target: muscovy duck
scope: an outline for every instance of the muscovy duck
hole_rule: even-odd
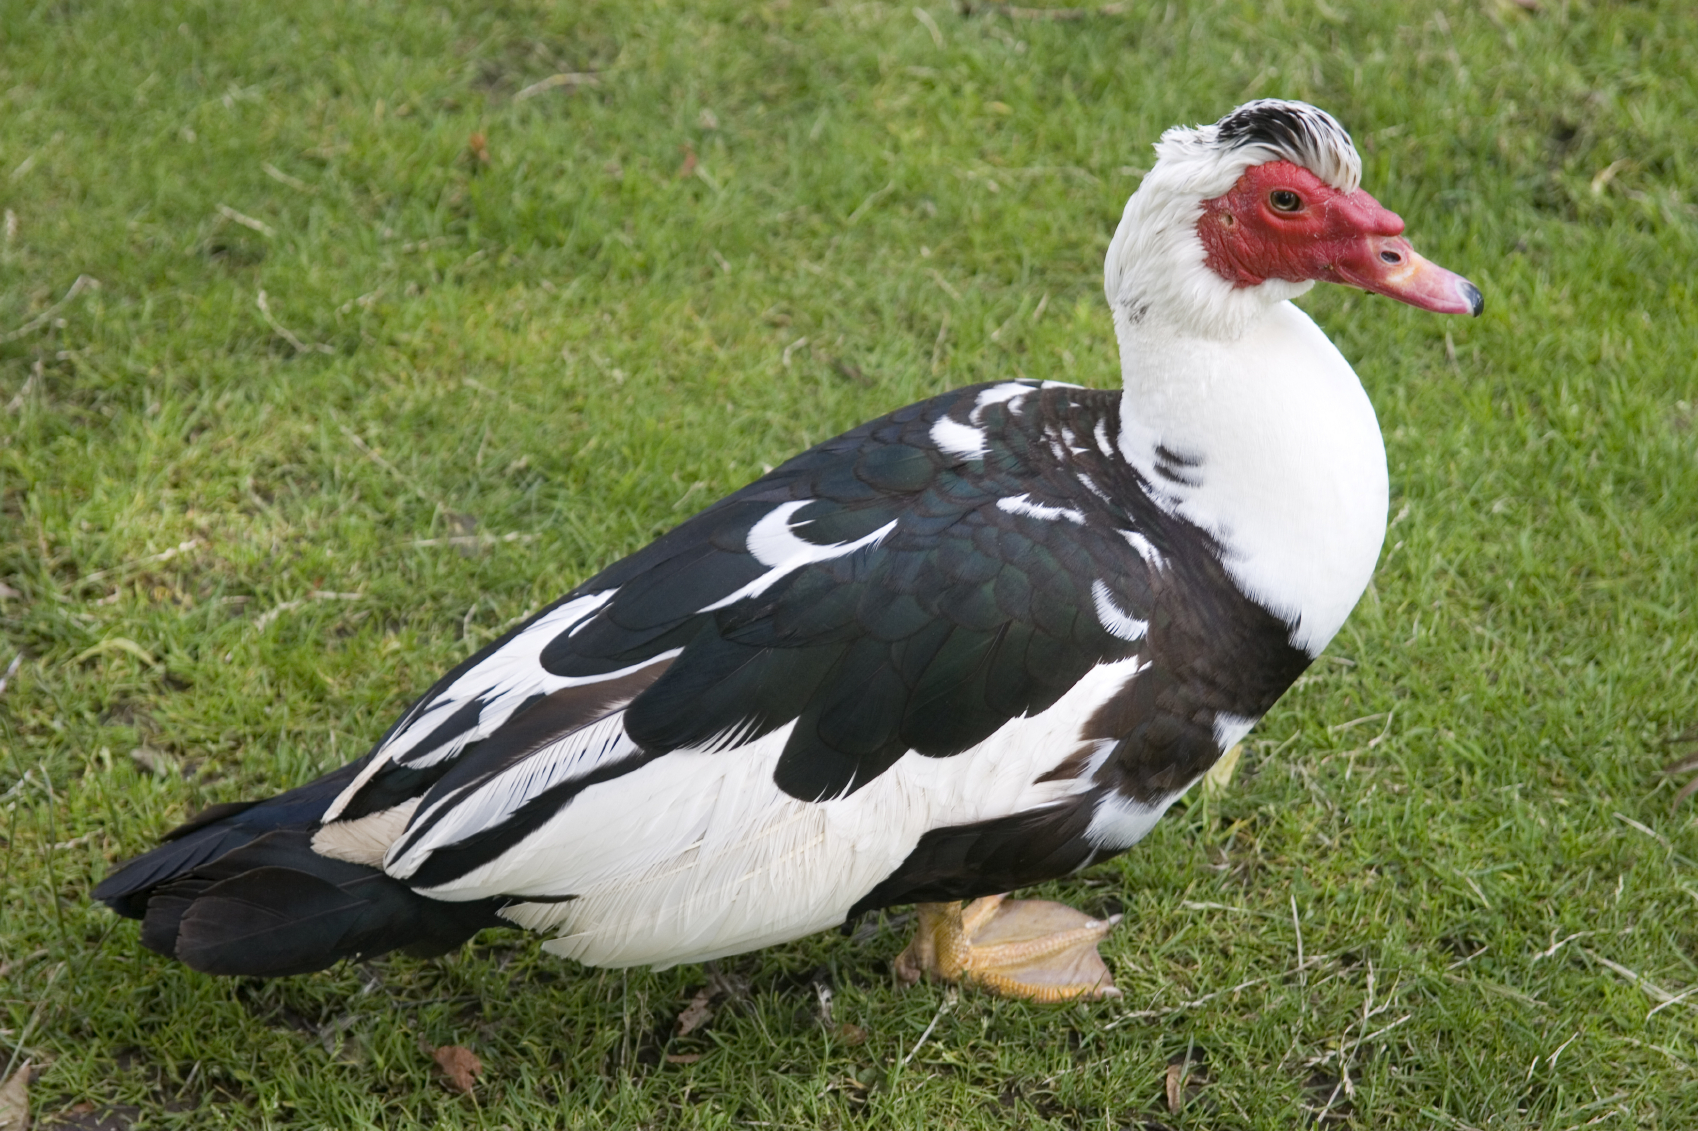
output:
[[[1121,352],[1121,392],[1018,379],[968,387],[899,410],[804,452],[586,582],[442,677],[362,759],[269,801],[212,807],[109,876],[94,893],[121,914],[141,919],[144,945],[212,974],[288,975],[394,949],[440,954],[487,925],[515,924],[551,935],[544,948],[594,966],[676,965],[792,940],[892,904],[919,903],[919,932],[897,966],[1040,1001],[1113,994],[1096,942],[1113,926],[1054,903],[1002,900],[1001,892],[1071,873],[1126,850],[1271,707],[1337,632],[1367,584],[1384,536],[1388,481],[1377,418],[1354,372],[1318,327],[1290,302],[1320,279],[1362,288],[1430,311],[1480,314],[1480,291],[1413,252],[1400,219],[1359,188],[1360,159],[1343,127],[1306,103],[1260,100],[1211,125],[1167,130],[1106,254],[1105,287]]]

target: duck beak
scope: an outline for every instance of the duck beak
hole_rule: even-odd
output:
[[[1468,280],[1435,264],[1416,253],[1408,241],[1400,236],[1373,235],[1362,239],[1333,265],[1337,281],[1392,298],[1421,309],[1441,313],[1480,315],[1483,310],[1483,297],[1479,289]]]

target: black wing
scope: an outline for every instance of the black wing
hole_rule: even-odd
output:
[[[1118,432],[1118,393],[1015,382],[969,387],[898,411],[813,448],[609,568],[457,669],[414,706],[374,753],[377,764],[334,816],[355,817],[424,793],[419,813],[529,756],[557,737],[621,707],[626,744],[609,746],[599,769],[626,768],[681,748],[730,750],[795,721],[776,772],[777,785],[796,798],[815,800],[851,794],[911,750],[941,758],[972,748],[1013,717],[1044,711],[1095,665],[1135,653],[1151,614],[1151,576],[1144,557],[1161,524],[1127,509],[1151,504],[1111,442]],[[577,791],[564,777],[546,788]]]

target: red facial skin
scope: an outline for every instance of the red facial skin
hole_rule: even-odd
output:
[[[1205,202],[1196,228],[1207,253],[1205,264],[1236,287],[1256,286],[1272,277],[1295,282],[1317,280],[1355,286],[1432,312],[1480,314],[1483,304],[1479,291],[1469,281],[1422,258],[1401,235],[1405,223],[1363,190],[1343,194],[1307,169],[1280,160],[1249,168],[1226,194]]]

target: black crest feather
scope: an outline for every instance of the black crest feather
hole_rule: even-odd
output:
[[[1217,138],[1222,145],[1233,149],[1258,146],[1281,158],[1309,169],[1319,176],[1348,190],[1355,190],[1360,176],[1360,162],[1349,134],[1337,120],[1325,112],[1305,103],[1273,99],[1263,99],[1244,104],[1217,122]]]

